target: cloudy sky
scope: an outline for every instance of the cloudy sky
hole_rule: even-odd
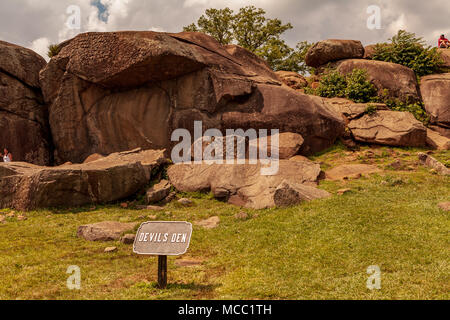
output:
[[[129,30],[149,30],[175,32],[181,31],[182,27],[196,21],[206,8],[223,8],[227,6],[235,10],[246,5],[253,5],[266,9],[268,17],[277,17],[293,25],[294,29],[287,32],[284,37],[292,47],[301,40],[316,41],[329,38],[357,39],[366,44],[385,41],[400,29],[404,29],[422,36],[431,45],[435,45],[440,34],[445,33],[450,35],[450,5],[448,0],[274,0],[57,0],[1,0],[0,5],[0,40],[14,43],[31,48],[42,55],[46,55],[48,44],[58,43],[74,36],[79,32]],[[381,9],[380,13],[381,23],[380,29],[368,29],[367,22],[373,12],[368,13],[368,7],[376,5]],[[71,17],[73,6],[79,6],[81,17],[80,29],[69,28],[67,24]]]

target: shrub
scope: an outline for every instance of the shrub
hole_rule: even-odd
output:
[[[439,70],[443,63],[441,56],[437,49],[426,45],[422,38],[418,38],[415,34],[400,30],[395,36],[390,39],[390,43],[377,44],[372,59],[381,61],[390,62],[403,65],[415,71],[416,75],[421,76],[439,72]]]
[[[349,99],[355,102],[360,103],[364,103],[373,100],[373,97],[376,96],[377,91],[373,84],[367,80],[367,74],[365,70],[356,69],[351,73],[346,78],[347,85],[345,91],[345,96]]]
[[[358,103],[363,103],[373,101],[376,95],[376,88],[367,79],[367,74],[365,70],[355,69],[352,73],[345,76],[337,71],[333,71],[324,76],[320,81],[320,85],[314,93],[320,96],[329,98],[336,97],[347,98]]]
[[[316,91],[317,95],[324,97],[330,98],[335,97],[345,97],[345,90],[347,85],[346,78],[342,74],[337,71],[333,71],[328,74],[322,77],[320,81],[320,85]]]
[[[368,104],[365,110],[365,113],[369,115],[371,115],[375,114],[377,110],[377,106],[376,106],[372,104]]]
[[[55,44],[51,44],[48,48],[48,52],[47,54],[49,58],[51,58],[55,56],[60,53],[60,48],[59,46]]]

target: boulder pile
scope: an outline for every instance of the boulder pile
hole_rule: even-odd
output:
[[[85,164],[73,165],[65,165],[57,167],[43,167],[21,162],[0,163],[0,208],[14,208],[18,210],[31,210],[46,207],[77,206],[96,203],[107,203],[123,199],[132,196],[145,187],[150,181],[152,171],[159,168],[167,163],[164,152],[160,150],[154,150],[144,151],[136,150],[130,152],[116,153],[102,159]]]
[[[316,187],[322,174],[320,166],[303,157],[327,149],[340,137],[353,142],[398,146],[428,146],[438,149],[448,149],[450,145],[450,73],[425,76],[419,85],[413,70],[397,64],[370,60],[373,49],[353,40],[325,40],[314,45],[307,54],[306,63],[320,71],[330,65],[345,75],[356,69],[364,69],[380,95],[406,102],[423,102],[430,119],[430,128],[426,127],[409,113],[392,111],[384,104],[357,104],[344,99],[328,99],[306,94],[304,88],[318,83],[321,75],[314,75],[309,81],[295,72],[273,71],[266,62],[254,54],[236,45],[223,46],[210,36],[194,32],[168,33],[128,31],[107,33],[83,33],[59,45],[59,51],[47,64],[43,58],[27,49],[0,40],[0,148],[8,147],[17,162],[0,164],[0,208],[7,207],[28,210],[44,207],[73,206],[122,200],[141,192],[148,186],[153,172],[168,164],[167,155],[178,142],[172,141],[172,134],[177,129],[185,129],[195,138],[194,122],[202,122],[202,134],[208,129],[217,129],[227,139],[227,129],[279,130],[279,171],[273,176],[260,175],[263,164],[174,165],[168,169],[168,181],[163,180],[148,190],[145,197],[148,204],[167,202],[175,198],[173,188],[181,192],[211,190],[215,197],[241,206],[259,209],[276,206],[288,206],[300,202],[330,196]],[[245,144],[256,143],[261,146],[261,140],[247,140]],[[268,149],[274,142],[274,136],[268,138]],[[209,147],[208,143],[201,141],[202,148]]]
[[[305,60],[307,65],[316,68],[319,78],[327,67],[334,68],[342,74],[346,75],[357,69],[366,70],[368,79],[376,88],[379,96],[409,104],[423,102],[424,108],[430,119],[430,125],[428,130],[410,115],[405,113],[383,111],[376,115],[362,114],[358,112],[360,119],[350,119],[346,113],[340,113],[346,120],[354,140],[364,142],[397,146],[427,146],[439,149],[447,149],[450,142],[450,73],[436,74],[423,77],[419,86],[414,70],[398,64],[387,62],[371,60],[375,49],[375,45],[370,45],[363,48],[361,44],[355,41],[330,39],[322,41],[311,47],[308,52]],[[438,49],[444,61],[444,70],[449,67],[450,55],[449,50]],[[352,105],[353,110],[355,104],[349,102],[337,107],[349,112],[348,106]],[[332,108],[336,111],[336,103],[331,103]],[[378,105],[375,109],[381,110]],[[354,113],[351,117],[355,118]]]
[[[46,64],[45,60],[37,54],[28,49],[5,42],[0,41],[0,141],[1,154],[6,146],[13,153],[15,159],[39,165],[47,165],[51,163],[52,155],[51,156],[52,147],[48,122],[47,111],[40,89],[39,72]]]

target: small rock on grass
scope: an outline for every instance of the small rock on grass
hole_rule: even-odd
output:
[[[438,207],[441,209],[448,212],[449,210],[450,212],[450,202],[442,202],[444,203],[440,203],[439,202]]]
[[[117,251],[117,247],[108,247],[106,248],[105,248],[104,252],[107,253],[111,253]]]
[[[220,222],[220,218],[216,216],[215,216],[208,219],[200,221],[195,222],[196,225],[203,227],[206,229],[212,229],[216,228],[219,224]]]
[[[391,167],[395,170],[400,170],[403,166],[402,162],[400,160],[396,160],[390,164],[390,168]]]
[[[121,242],[124,244],[133,244],[135,240],[135,234],[128,234],[124,235],[121,239]]]
[[[155,206],[150,206],[152,205],[146,207],[147,210],[156,211],[161,211],[165,209],[163,207]]]
[[[6,217],[2,215],[0,217],[0,223],[2,223],[6,222]]]
[[[24,221],[28,219],[27,217],[23,215],[19,215],[17,218],[18,221]]]
[[[10,218],[14,218],[15,216],[15,211],[12,211],[6,214],[6,217]]]
[[[346,189],[341,189],[337,191],[338,196],[339,195],[343,195],[351,191],[351,189],[345,188]]]
[[[235,215],[235,219],[240,220],[245,220],[249,218],[249,215],[245,212],[241,211],[243,212],[240,212]]]
[[[179,203],[184,206],[192,206],[193,203],[192,200],[185,198],[181,198],[183,199],[178,200],[178,204]]]

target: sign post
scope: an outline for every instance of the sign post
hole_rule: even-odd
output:
[[[167,256],[158,256],[158,287],[161,289],[165,289],[167,286]]]
[[[158,256],[158,284],[159,288],[164,289],[167,287],[167,256],[177,256],[185,254],[189,246],[192,234],[192,224],[187,222],[145,222],[139,228],[136,235],[134,245],[133,252],[140,255],[154,255]]]

